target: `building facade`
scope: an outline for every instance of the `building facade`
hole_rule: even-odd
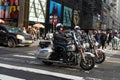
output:
[[[100,26],[101,22],[102,10],[102,0],[82,0],[82,9],[81,22],[81,27],[84,29],[98,29],[101,25]]]
[[[115,30],[115,29],[119,30],[120,28],[120,9],[119,11],[120,5],[120,1],[118,0],[103,0],[103,21],[102,28],[105,29],[110,29]]]
[[[84,0],[20,0],[20,14],[18,24],[21,26],[25,26],[32,25],[36,23],[41,23],[45,25],[47,29],[51,29],[52,28],[58,23],[63,23],[63,24],[66,28],[70,28],[73,29],[74,27],[74,26],[78,25],[83,29],[96,29],[101,26],[101,20],[102,12],[101,14],[102,8],[102,0]]]
[[[63,25],[67,28],[73,28],[73,26],[78,25],[80,24],[81,4],[80,0],[58,0],[60,1],[56,0],[20,0],[20,6],[21,4],[20,10],[20,14],[18,23],[20,26],[24,26],[27,27],[28,25],[32,25],[36,23],[40,23],[46,26],[47,30],[49,28],[53,28],[53,26],[54,26],[58,23],[63,23]]]
[[[120,5],[120,1],[118,0],[109,0],[110,13],[110,17],[109,24],[110,22],[109,26],[110,28],[119,30],[120,26],[120,10],[119,12]]]
[[[99,27],[100,27],[101,19],[101,9],[102,11],[101,4],[102,0],[70,0],[15,0],[19,2],[19,15],[17,19],[3,19],[9,22],[11,22],[11,21],[8,20],[13,20],[12,22],[15,22],[15,25],[20,26],[28,27],[28,25],[32,25],[36,23],[40,23],[44,24],[47,28],[50,28],[54,26],[58,23],[63,23],[63,25],[67,28],[74,28],[74,26],[78,25],[83,29],[95,29]],[[2,0],[0,0],[0,1],[4,1]]]
[[[102,5],[103,9],[102,8],[103,12],[102,10],[103,16],[102,24],[103,22],[102,26],[102,30],[103,28],[105,30],[110,28],[109,24],[110,25],[109,21],[110,19],[110,13],[109,0],[103,0],[102,4],[103,3]]]

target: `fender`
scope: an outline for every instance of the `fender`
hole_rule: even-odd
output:
[[[102,54],[106,52],[102,49],[97,49],[97,53],[98,53]]]
[[[89,57],[95,57],[95,55],[90,52],[84,52],[83,55]]]

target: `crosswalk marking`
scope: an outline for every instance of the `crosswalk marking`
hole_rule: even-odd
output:
[[[30,52],[26,54],[33,56],[36,55],[34,54],[36,53],[34,53]]]
[[[2,47],[0,46],[0,48],[4,48]]]
[[[120,64],[120,61],[112,61],[108,60],[105,62],[116,63]]]
[[[17,78],[15,77],[2,74],[0,74],[0,80],[24,80],[26,79]]]
[[[12,55],[15,57],[25,58],[36,59],[34,56],[30,56],[22,55]]]
[[[47,75],[52,76],[63,78],[73,80],[86,80],[82,77],[76,76],[65,74],[54,72],[49,71],[45,70],[43,70],[32,68],[25,67],[15,66],[7,64],[0,63],[0,67],[3,67],[9,69],[20,70],[29,72],[33,72],[34,73]],[[17,80],[17,79],[16,78],[16,80]]]

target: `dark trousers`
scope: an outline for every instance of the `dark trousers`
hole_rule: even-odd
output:
[[[65,43],[56,43],[54,44],[55,52],[59,54],[57,55],[61,55],[61,57],[62,57],[64,62],[67,62],[68,55],[67,54],[67,47],[66,49],[67,44]]]

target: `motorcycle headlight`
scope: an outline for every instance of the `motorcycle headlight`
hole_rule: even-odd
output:
[[[24,36],[20,35],[17,35],[16,38],[19,39],[24,40],[25,39]]]

